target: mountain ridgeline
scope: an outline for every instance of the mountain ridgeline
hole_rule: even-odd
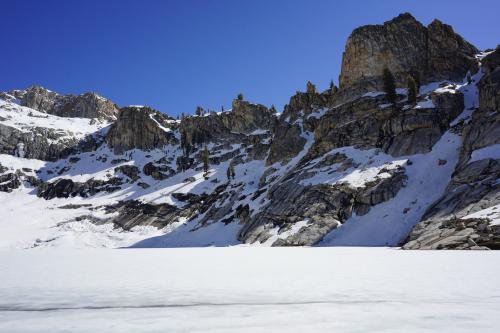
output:
[[[338,87],[332,86],[321,93],[308,81],[305,92],[296,92],[281,112],[237,97],[228,111],[202,113],[176,119],[148,107],[130,106],[119,109],[114,103],[94,93],[62,96],[40,87],[0,93],[0,188],[1,200],[34,200],[47,217],[39,216],[41,225],[54,225],[49,234],[23,239],[22,247],[59,246],[68,233],[82,225],[107,226],[139,235],[130,243],[115,243],[102,232],[92,246],[172,247],[193,246],[224,246],[244,243],[274,246],[401,246],[405,249],[500,249],[500,49],[480,51],[453,31],[452,27],[437,20],[425,27],[407,12],[381,25],[369,25],[355,29],[347,40]]]

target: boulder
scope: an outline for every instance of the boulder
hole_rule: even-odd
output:
[[[118,167],[117,167],[113,170],[116,172],[120,172],[127,176],[128,177],[134,182],[140,179],[139,172],[140,172],[138,168],[134,165],[123,165]]]
[[[21,185],[21,181],[19,176],[15,173],[8,173],[0,175],[0,192],[12,192],[12,190],[17,188]]]
[[[167,166],[163,165],[157,165],[156,163],[150,162],[146,164],[145,164],[143,168],[143,173],[148,176],[150,176],[155,179],[158,180],[162,180],[166,179],[174,174],[175,174],[175,170],[174,170]]]
[[[500,226],[496,225],[490,227],[488,219],[467,219],[451,218],[442,220],[423,221],[414,228],[402,248],[406,250],[429,250],[452,249],[472,250],[483,249],[500,249]]]

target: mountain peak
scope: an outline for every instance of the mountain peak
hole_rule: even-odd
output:
[[[411,13],[407,12],[402,12],[404,13],[400,13],[399,15],[388,21],[385,23],[398,23],[405,22],[409,21],[418,22],[417,20]]]
[[[384,67],[388,67],[393,73],[398,86],[405,86],[408,73],[415,73],[423,83],[445,79],[461,80],[468,71],[475,72],[477,65],[474,57],[478,50],[453,31],[450,26],[435,19],[427,28],[419,22],[409,13],[403,13],[382,25],[367,25],[354,30],[347,41],[342,61],[341,74],[339,80],[341,90],[350,87],[357,91],[380,90],[382,86],[381,76]]]

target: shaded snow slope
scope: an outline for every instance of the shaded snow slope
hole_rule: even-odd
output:
[[[458,135],[447,132],[435,145],[430,153],[414,155],[397,159],[395,162],[411,160],[411,165],[404,164],[406,174],[408,178],[406,184],[393,199],[379,204],[371,208],[367,215],[359,216],[354,215],[343,224],[340,228],[333,231],[319,244],[325,246],[352,246],[356,245],[370,246],[397,245],[408,234],[411,229],[421,218],[429,206],[443,194],[457,163],[461,141]],[[438,164],[440,160],[447,162],[442,165]],[[387,155],[386,160],[391,158]]]
[[[95,133],[109,125],[109,122],[103,120],[84,118],[75,118],[61,117],[44,113],[0,99],[0,124],[2,124],[19,130],[23,132],[29,132],[34,128],[38,127],[57,130],[63,136],[60,138],[75,138],[80,139],[89,134]]]

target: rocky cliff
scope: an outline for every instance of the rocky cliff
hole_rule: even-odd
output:
[[[134,106],[130,107],[126,107],[120,110],[119,116],[115,123],[111,126],[106,138],[109,147],[113,149],[116,154],[120,154],[127,150],[136,149],[148,150],[156,148],[160,148],[170,143],[174,144],[179,142],[174,133],[177,127],[175,120],[169,118],[163,114],[148,107],[139,107]]]
[[[106,120],[115,120],[118,113],[118,107],[111,101],[92,92],[88,92],[80,95],[60,95],[54,92],[39,86],[32,86],[25,90],[16,90],[9,92],[0,93],[4,100],[13,100],[18,99],[20,105],[42,112],[63,117],[96,118]]]
[[[419,22],[411,14],[405,13],[381,25],[370,25],[361,27],[354,30],[348,39],[342,61],[341,73],[339,79],[341,89],[357,89],[358,92],[372,90],[381,90],[381,79],[383,68],[387,67],[393,72],[398,86],[406,86],[407,75],[411,73],[419,78],[422,83],[445,80],[457,81],[462,80],[468,71],[475,72],[477,68],[477,63],[474,56],[478,53],[477,49],[453,31],[452,27],[436,20],[426,27]]]

